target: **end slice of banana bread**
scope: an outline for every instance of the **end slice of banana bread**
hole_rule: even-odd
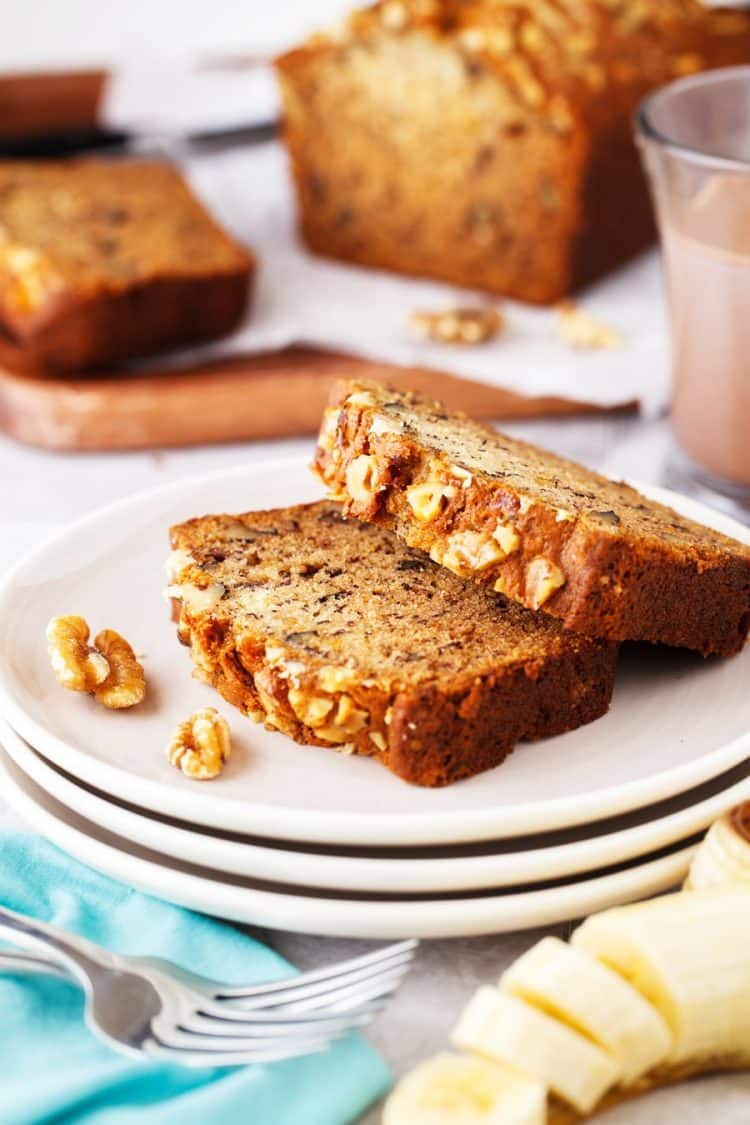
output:
[[[410,546],[419,548],[447,567],[503,593],[533,609],[543,608],[571,629],[613,640],[644,640],[728,656],[745,644],[750,622],[750,547],[687,519],[623,484],[528,444],[514,440],[418,395],[393,391],[375,383],[341,381],[335,389],[319,435],[314,467],[349,514],[387,526]]]
[[[537,739],[571,730],[602,715],[609,708],[617,646],[565,631],[552,617],[532,613],[496,593],[468,583],[404,545],[389,531],[344,517],[338,504],[323,503],[235,516],[207,516],[173,527],[168,568],[180,639],[190,646],[198,674],[250,717],[299,741],[375,757],[409,783],[443,786],[498,765],[520,739]]]
[[[175,169],[161,162],[79,161],[0,163],[0,335],[15,348],[19,367],[71,370],[118,362],[170,348],[217,338],[235,329],[245,313],[254,265],[253,257],[218,226]]]

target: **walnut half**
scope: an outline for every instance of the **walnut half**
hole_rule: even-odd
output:
[[[231,736],[227,721],[212,707],[205,707],[195,712],[178,726],[167,748],[169,762],[193,780],[209,780],[219,775],[230,755],[231,749]]]
[[[59,683],[70,690],[93,694],[98,702],[110,709],[119,709],[134,706],[143,700],[146,688],[144,670],[127,640],[114,630],[103,630],[96,637],[93,646],[88,643],[90,631],[85,619],[75,614],[52,618],[47,627],[48,649],[53,670]]]
[[[410,325],[413,331],[422,337],[443,343],[462,345],[477,345],[490,340],[499,334],[504,326],[503,315],[495,308],[458,308],[441,312],[415,311],[410,318]]]

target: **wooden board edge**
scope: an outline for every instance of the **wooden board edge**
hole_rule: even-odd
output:
[[[316,432],[332,381],[341,375],[374,378],[398,387],[424,391],[475,417],[502,420],[612,413],[638,409],[635,402],[625,402],[612,409],[551,396],[526,397],[515,392],[431,370],[393,366],[330,352],[298,348],[248,357],[235,357],[188,368],[74,378],[41,378],[0,370],[0,429],[20,442],[55,451],[120,451],[303,436]]]

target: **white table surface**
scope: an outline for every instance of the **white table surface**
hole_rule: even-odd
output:
[[[285,441],[173,451],[108,455],[55,455],[19,446],[0,436],[0,572],[51,531],[98,506],[159,483],[247,461],[275,458],[311,450],[309,441]],[[479,983],[492,982],[509,962],[540,936],[538,931],[496,937],[423,943],[415,969],[395,1001],[368,1035],[399,1074],[419,1060],[447,1045],[447,1035],[457,1013]],[[586,420],[540,421],[505,427],[513,433],[548,446],[611,473],[659,482],[669,436],[664,422],[626,418]],[[750,1125],[750,1075],[704,1079],[615,1110],[605,1120],[614,1125]],[[259,936],[300,966],[308,967],[349,954],[362,944],[357,943],[265,931]],[[3,805],[0,794],[0,826],[18,822]],[[361,1125],[375,1125],[380,1115],[375,1109]]]

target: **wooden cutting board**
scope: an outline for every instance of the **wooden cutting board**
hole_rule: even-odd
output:
[[[550,397],[527,397],[439,372],[376,363],[331,352],[294,348],[279,352],[228,359],[181,369],[158,367],[136,373],[106,373],[74,378],[52,378],[12,372],[0,367],[0,429],[20,441],[53,450],[78,451],[138,449],[296,436],[316,432],[332,380],[342,375],[380,379],[398,387],[422,390],[475,417],[507,419],[603,412],[601,408],[586,403]],[[636,403],[623,403],[619,410],[635,409]]]

